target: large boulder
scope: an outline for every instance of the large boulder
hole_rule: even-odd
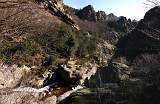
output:
[[[95,63],[89,62],[89,61],[84,64],[83,63],[83,67],[78,61],[79,60],[73,60],[73,59],[69,61],[68,62],[66,65],[61,65],[58,70],[58,74],[57,74],[59,79],[60,79],[65,83],[73,85],[78,85],[76,84],[83,85],[85,81],[85,80],[89,80],[91,77],[91,76],[95,74],[97,70],[97,64]]]

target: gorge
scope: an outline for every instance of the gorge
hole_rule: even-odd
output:
[[[144,18],[139,21],[128,19],[123,16],[118,17],[113,14],[114,13],[108,14],[102,11],[95,11],[93,6],[89,5],[81,9],[76,9],[68,6],[63,3],[63,0],[0,0],[0,27],[0,104],[79,104],[159,104],[160,90],[159,86],[160,82],[160,34],[160,6],[156,6],[152,8],[145,14]]]

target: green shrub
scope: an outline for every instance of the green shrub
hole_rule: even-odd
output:
[[[70,26],[65,24],[62,24],[62,25],[59,31],[58,32],[59,35],[58,40],[59,40],[58,43],[56,50],[56,51],[59,55],[64,57],[68,57],[74,54],[73,52],[75,48],[75,37],[76,33],[74,29]]]
[[[67,57],[73,56],[80,57],[91,56],[91,57],[95,55],[96,54],[95,52],[97,45],[98,38],[96,33],[91,32],[79,31],[74,30],[71,26],[63,24],[62,25],[59,31],[59,45],[56,50],[60,56]]]
[[[0,55],[0,60],[6,63],[12,63],[13,61],[20,62],[23,64],[23,61],[25,64],[27,60],[28,62],[27,63],[29,62],[30,63],[28,60],[32,60],[32,56],[39,51],[39,46],[32,40],[27,40],[21,43],[11,42],[12,41],[3,40],[2,44],[1,42]],[[19,64],[18,62],[17,64]]]
[[[77,56],[79,57],[83,57],[87,56],[91,57],[95,55],[96,53],[97,44],[98,40],[97,34],[90,32],[86,32],[80,31],[79,35],[77,37],[77,41],[78,47],[76,53]]]

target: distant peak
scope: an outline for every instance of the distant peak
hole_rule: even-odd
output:
[[[89,8],[94,9],[93,5],[87,5],[87,6],[83,8]]]
[[[89,10],[94,11],[94,7],[91,5],[87,5],[87,6],[82,9],[85,10]]]

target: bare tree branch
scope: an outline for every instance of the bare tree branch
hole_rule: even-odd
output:
[[[160,0],[147,0],[143,3],[145,6],[145,8],[151,8],[156,6],[160,6]]]

